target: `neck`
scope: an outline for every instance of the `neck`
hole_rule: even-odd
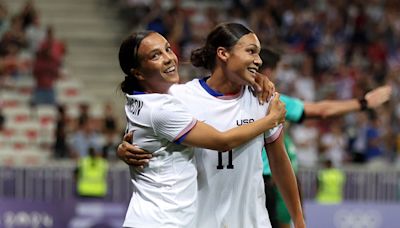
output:
[[[173,84],[174,83],[159,83],[155,84],[149,84],[143,85],[144,91],[144,92],[149,93],[157,93],[164,94],[168,93],[169,89]]]
[[[240,92],[242,87],[242,86],[234,82],[230,81],[228,77],[227,78],[222,70],[223,69],[217,68],[212,74],[211,76],[206,82],[209,87],[218,92],[224,94],[235,94]]]

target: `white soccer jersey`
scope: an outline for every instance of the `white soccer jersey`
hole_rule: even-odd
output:
[[[265,207],[265,197],[262,173],[263,168],[261,155],[261,151],[264,145],[264,136],[266,143],[271,142],[278,138],[282,129],[281,125],[273,129],[245,144],[228,152],[222,154],[212,150],[196,148],[195,153],[198,176],[198,190],[197,228],[209,227],[216,228],[271,227],[267,211]],[[204,121],[222,132],[237,126],[255,121],[265,116],[269,104],[260,105],[246,86],[237,97],[215,97],[203,81],[196,79],[183,85],[174,85],[170,90],[170,94],[180,100],[199,121]]]
[[[142,94],[138,95],[128,95],[125,110],[127,118],[127,131],[134,131],[134,141],[140,148],[153,152],[153,157],[147,168],[146,166],[142,172],[133,167],[130,167],[131,180],[133,184],[133,194],[127,212],[123,226],[128,227],[188,227],[193,221],[196,208],[197,188],[197,172],[193,160],[193,149],[173,143],[173,141],[189,131],[195,125],[196,121],[191,114],[187,112],[181,103],[171,96],[166,94]]]

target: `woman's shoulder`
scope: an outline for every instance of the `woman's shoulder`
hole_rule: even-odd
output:
[[[160,103],[174,99],[171,95],[167,94],[155,93],[144,93],[142,94],[126,95],[128,101],[133,100],[142,101],[148,103],[148,102],[155,103]]]

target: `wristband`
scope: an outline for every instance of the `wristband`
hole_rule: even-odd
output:
[[[368,101],[364,98],[362,98],[358,100],[360,105],[360,110],[363,111],[367,110],[368,108]]]

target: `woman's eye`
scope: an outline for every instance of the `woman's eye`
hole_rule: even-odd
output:
[[[166,50],[167,52],[171,52],[172,51],[171,47],[167,47]]]
[[[152,55],[151,58],[152,59],[157,59],[159,57],[159,53],[156,53]]]

